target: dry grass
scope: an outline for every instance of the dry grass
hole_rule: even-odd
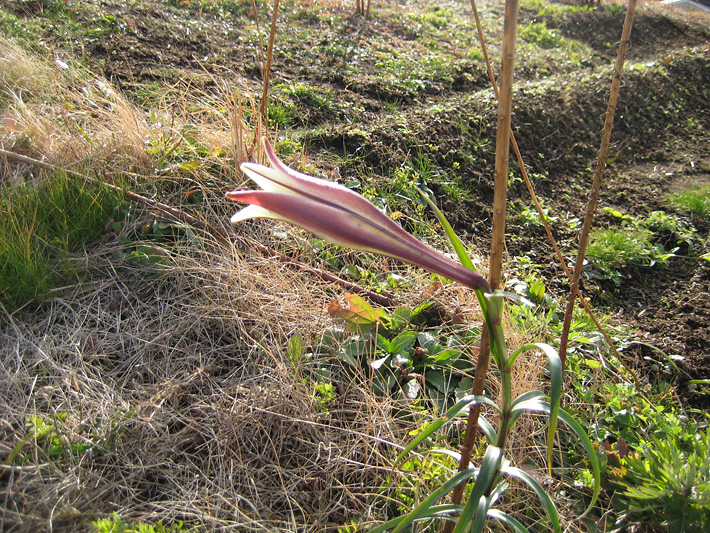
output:
[[[0,329],[1,397],[0,456],[7,457],[15,450],[16,466],[2,466],[2,531],[42,529],[73,531],[87,527],[87,520],[117,512],[126,520],[200,523],[207,530],[324,530],[356,515],[371,519],[372,497],[389,465],[392,445],[400,441],[402,429],[392,423],[390,402],[374,398],[368,389],[351,385],[326,412],[315,398],[305,368],[293,368],[285,354],[289,337],[297,332],[311,340],[332,323],[325,312],[331,287],[264,257],[247,262],[237,250],[212,240],[173,247],[168,267],[149,270],[115,262],[114,254],[122,248],[119,238],[140,240],[139,229],[154,216],[136,205],[130,223],[107,244],[81,254],[88,268],[86,280],[74,287],[58,288],[54,299],[14,317],[1,310]],[[83,77],[68,83],[67,73],[46,67],[3,40],[4,50],[20,59],[3,62],[3,94],[10,103],[0,138],[4,147],[61,167],[78,168],[85,172],[129,170],[140,183],[148,181],[163,192],[162,200],[185,209],[185,189],[202,193],[201,216],[223,224],[234,207],[223,199],[223,190],[238,186],[233,163],[234,121],[243,117],[220,112],[229,105],[212,97],[190,102],[173,97],[171,107],[156,110],[148,118],[102,81]],[[199,166],[154,174],[161,160],[179,150],[184,158],[194,155]],[[185,125],[197,124],[197,145],[215,148],[211,157],[199,154],[187,140]],[[40,416],[48,430],[33,436],[27,423]],[[268,223],[259,240],[271,240]],[[215,177],[213,162],[219,160],[222,171]],[[25,90],[32,79],[32,95]]]
[[[57,458],[44,457],[42,442],[29,442],[21,452],[32,466],[3,469],[3,531],[23,531],[52,524],[53,530],[75,530],[78,521],[116,511],[126,519],[199,522],[210,531],[231,528],[317,531],[345,521],[356,513],[367,516],[370,500],[389,464],[391,443],[400,442],[387,401],[377,400],[363,387],[347,387],[327,414],[314,399],[310,386],[285,361],[286,338],[295,330],[314,337],[326,325],[323,310],[329,298],[324,289],[270,263],[248,264],[232,251],[221,249],[219,255],[178,256],[169,270],[146,277],[140,272],[115,271],[105,254],[93,258],[97,279],[37,308],[35,322],[3,317],[1,353],[2,369],[2,457],[26,435],[26,423],[32,415],[52,421],[66,450]],[[86,442],[98,445],[93,453],[71,453],[70,448]]]

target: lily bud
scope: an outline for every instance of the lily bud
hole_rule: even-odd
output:
[[[490,293],[491,289],[485,278],[478,273],[465,267],[420,241],[403,229],[363,196],[339,184],[300,173],[288,167],[279,160],[268,141],[264,139],[265,148],[272,167],[251,163],[243,163],[239,168],[264,190],[258,191],[233,191],[227,193],[227,197],[235,201],[251,204],[234,215],[230,221],[234,223],[253,218],[271,218],[285,221],[307,230],[325,240],[341,246],[394,258],[417,266],[463,284],[472,289]]]

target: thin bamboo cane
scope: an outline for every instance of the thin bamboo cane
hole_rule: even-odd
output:
[[[274,0],[272,17],[266,63],[263,73],[263,90],[259,113],[265,125],[269,123],[266,119],[268,94],[270,73],[273,55],[273,49],[275,37],[278,9],[280,0]]]
[[[516,36],[519,5],[519,0],[506,0],[501,66],[501,72],[498,114],[498,127],[497,132],[492,237],[489,271],[489,283],[494,290],[499,287],[501,278],[503,255],[505,248],[505,230],[507,199],[507,189],[511,133],[512,93]],[[467,468],[470,460],[475,442],[476,426],[481,409],[476,405],[469,412],[466,436],[462,450],[459,466],[460,470]],[[486,327],[484,327],[474,381],[474,391],[483,389],[490,358],[490,345]],[[466,484],[456,486],[452,494],[452,503],[460,504]],[[448,532],[453,530],[452,523],[447,523],[443,531]]]
[[[547,236],[562,268],[568,278],[572,281],[573,277],[552,233],[527,171],[521,152],[516,140],[515,135],[511,127],[511,142],[518,161],[521,173],[543,225]],[[637,375],[626,363],[610,337],[595,315],[593,311],[579,289],[577,287],[577,295],[585,310],[597,329],[601,333],[619,361],[630,374],[637,388],[641,389],[640,381]],[[499,90],[491,64],[475,0],[470,0],[477,31],[487,70],[496,99],[499,99]],[[475,376],[473,394],[482,394],[485,384],[486,367],[482,376]],[[471,420],[472,425],[472,435],[475,436],[477,429],[477,415],[475,420]],[[611,365],[618,374],[623,376],[615,367]]]
[[[552,245],[559,262],[568,278],[572,281],[572,275],[553,235],[526,169],[522,155],[513,132],[511,128],[511,142],[517,158],[522,175],[532,199],[541,219],[548,238]],[[630,374],[638,388],[640,389],[640,381],[634,371],[626,364],[611,338],[600,323],[586,300],[577,288],[577,294],[585,310],[605,339],[619,361]],[[487,70],[495,96],[499,99],[499,90],[491,64],[475,0],[470,0],[477,31]],[[467,427],[467,438],[462,449],[462,464],[468,464],[477,432],[477,424],[481,409],[477,406],[472,409],[472,415],[469,419]],[[472,393],[480,395],[484,390],[488,365],[488,360],[479,360]],[[620,376],[623,375],[617,371]]]
[[[629,0],[617,57],[614,69],[614,73],[602,135],[601,145],[586,210],[585,219],[580,237],[579,248],[571,283],[570,295],[568,299],[560,345],[559,352],[563,367],[565,363],[570,327],[584,261],[588,239],[598,203],[602,177],[606,166],[607,156],[616,107],[621,84],[621,77],[627,52],[637,0]]]

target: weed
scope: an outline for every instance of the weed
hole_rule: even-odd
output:
[[[694,186],[675,192],[668,197],[669,201],[673,206],[682,211],[687,212],[704,220],[710,220],[710,186]]]
[[[307,106],[314,109],[316,114],[328,118],[332,118],[336,117],[341,113],[331,91],[327,90],[319,89],[304,83],[277,84],[273,89],[273,94],[281,94],[288,98],[294,99],[294,104],[282,103],[279,104],[283,109],[279,111],[279,114],[284,116],[284,120],[288,119],[288,122],[279,125],[287,125],[296,118],[298,106],[295,105],[298,104],[302,107]],[[275,120],[273,119],[270,114],[270,119]]]
[[[694,428],[684,427],[680,435],[694,435],[692,442],[680,441],[677,435],[661,437],[654,436],[641,446],[638,451],[629,453],[621,463],[623,477],[619,483],[624,487],[622,498],[624,508],[619,521],[622,524],[637,523],[666,528],[673,531],[707,531],[710,526],[710,429],[695,433]]]
[[[517,217],[516,217],[521,224],[539,227],[543,227],[543,222],[537,209],[532,204],[527,206],[523,206],[517,209]],[[543,207],[543,214],[547,223],[556,221],[558,217],[549,215],[550,209],[546,207]]]
[[[660,244],[652,244],[652,231],[636,226],[625,226],[620,228],[610,228],[593,230],[590,234],[590,239],[587,249],[587,257],[593,266],[589,271],[590,275],[612,280],[618,285],[621,281],[621,270],[628,268],[637,268],[651,267],[657,264],[664,264],[669,258],[673,257],[675,250],[668,251]]]
[[[109,518],[95,520],[91,524],[93,533],[173,533],[187,531],[183,527],[183,523],[179,522],[175,525],[166,527],[160,522],[153,524],[133,522],[125,522],[117,513],[113,513],[113,515]]]
[[[536,44],[543,48],[549,49],[562,47],[565,42],[565,39],[559,35],[558,31],[548,29],[545,23],[536,23],[524,24],[520,26],[519,33],[521,38],[530,43]]]
[[[478,331],[448,332],[442,328],[426,327],[426,312],[432,303],[424,304],[412,310],[401,307],[396,308],[391,314],[376,311],[359,296],[350,295],[345,306],[332,304],[329,311],[333,316],[343,318],[354,335],[344,339],[335,355],[346,364],[345,369],[350,376],[364,376],[378,395],[392,395],[395,399],[412,401],[423,399],[433,402],[437,411],[442,412],[455,401],[468,393],[472,379],[465,373],[473,371],[472,363],[464,354]]]
[[[415,12],[407,13],[407,19],[414,24],[413,31],[421,31],[421,27],[424,26],[428,27],[429,31],[434,30],[441,30],[445,29],[455,20],[456,16],[452,13],[444,8],[435,5],[425,12]]]
[[[111,428],[106,435],[99,431],[91,430],[81,425],[84,421],[79,422],[73,418],[66,412],[58,412],[49,417],[30,415],[27,420],[25,436],[14,446],[5,461],[7,465],[32,461],[59,461],[71,457],[78,457],[84,455],[91,457],[104,452],[106,446],[112,444],[121,437],[121,433]],[[31,443],[35,445],[29,453],[24,449]],[[81,432],[80,438],[76,435]]]

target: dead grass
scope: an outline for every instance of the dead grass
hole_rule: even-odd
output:
[[[28,466],[3,468],[4,531],[23,531],[52,524],[54,530],[75,530],[86,518],[116,511],[125,519],[198,522],[208,529],[235,528],[317,531],[345,521],[356,513],[367,518],[371,498],[390,462],[390,449],[403,435],[392,421],[389,402],[375,399],[364,387],[348,387],[327,414],[314,399],[309,385],[285,361],[286,338],[295,330],[314,337],[324,325],[324,309],[329,298],[324,288],[269,263],[248,264],[233,251],[222,249],[220,255],[177,256],[169,271],[153,274],[115,270],[105,254],[93,258],[97,279],[37,308],[36,322],[3,317],[1,356],[3,377],[1,454],[5,457],[24,436],[30,415],[52,420],[65,450],[58,458],[45,458],[41,441],[27,443],[21,455],[29,454]],[[94,452],[71,453],[71,447],[84,443],[95,443]]]

